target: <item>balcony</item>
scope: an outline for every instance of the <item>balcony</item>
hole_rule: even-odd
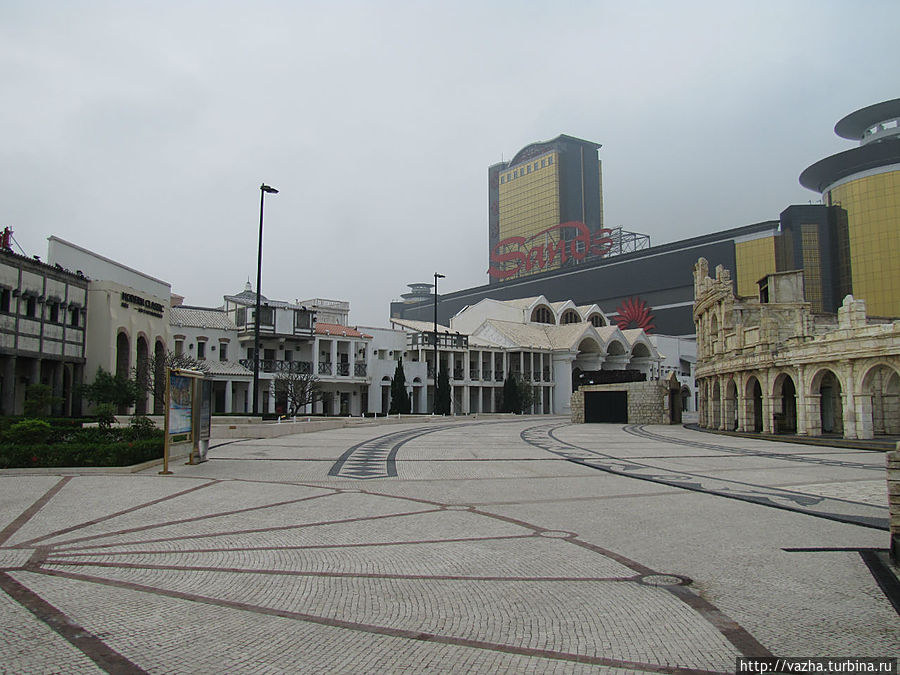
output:
[[[332,363],[330,362],[319,362],[318,367],[318,374],[321,375],[329,375],[329,376],[333,374]]]
[[[443,333],[437,333],[438,349],[444,349],[449,350],[453,349],[462,350],[468,349],[468,336],[459,334]],[[424,332],[422,333],[410,333],[407,337],[407,349],[429,348],[433,349],[435,344],[434,332]]]
[[[464,368],[460,367],[458,368],[454,368],[453,373],[453,379],[456,380],[464,380],[463,369]]]
[[[364,362],[356,362],[354,365],[354,377],[367,377],[367,364]]]
[[[504,375],[502,370],[496,370],[494,373],[494,380],[498,382],[500,382],[504,381]]]
[[[350,364],[346,362],[342,362],[337,364],[337,376],[349,376],[350,372]]]
[[[267,373],[292,373],[308,375],[312,373],[312,363],[303,361],[290,361],[267,359],[260,359],[259,366],[261,371]],[[240,359],[239,363],[247,369],[252,370],[254,366],[254,359]]]

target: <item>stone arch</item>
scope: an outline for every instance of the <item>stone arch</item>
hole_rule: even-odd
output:
[[[773,418],[772,417],[774,433],[797,434],[797,390],[794,377],[790,372],[782,371],[776,375],[772,388]]]
[[[115,374],[117,377],[130,378],[131,359],[130,342],[129,334],[123,329],[120,329],[117,334],[116,343],[116,357]],[[117,414],[127,414],[127,406],[120,406],[117,410]]]
[[[620,370],[625,368],[630,352],[626,345],[621,342],[617,339],[612,339],[606,346],[606,359],[602,365],[602,369],[607,370]]]
[[[135,413],[139,415],[144,415],[147,411],[147,393],[150,381],[149,365],[150,365],[148,340],[145,334],[139,332],[136,342],[136,359],[135,363],[136,373],[136,381],[138,385],[138,397],[135,406]]]
[[[637,342],[633,347],[631,353],[632,358],[650,358],[651,354],[650,349],[647,345],[641,342]]]
[[[900,374],[894,365],[884,361],[880,361],[871,365],[863,375],[858,395],[858,425],[857,430],[860,438],[869,438],[873,435],[900,435]]]
[[[116,341],[116,348],[115,375],[119,376],[128,377],[131,364],[130,341],[130,337],[128,333],[125,329],[118,329]]]
[[[823,434],[838,434],[843,435],[843,399],[844,389],[840,376],[834,371],[828,368],[821,368],[811,378],[808,391],[808,409],[807,432],[809,436],[817,436]]]
[[[710,354],[714,354],[716,351],[716,345],[718,341],[719,323],[715,310],[710,312],[710,326],[708,350]]]
[[[683,384],[680,391],[681,399],[681,407],[683,413],[689,411],[690,407],[691,392],[690,388]]]
[[[588,371],[599,370],[605,365],[604,360],[604,353],[602,345],[594,338],[590,336],[585,336],[578,345],[576,358],[573,362],[573,369],[578,368],[583,371]]]
[[[750,375],[747,380],[743,389],[744,393],[744,399],[746,422],[746,430],[761,433],[764,427],[763,421],[764,417],[763,410],[763,392],[761,383],[759,379],[756,375]]]

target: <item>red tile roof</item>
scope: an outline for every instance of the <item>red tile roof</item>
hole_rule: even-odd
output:
[[[336,324],[316,322],[316,335],[327,335],[340,337],[363,338],[371,338],[372,336],[361,333],[352,327]]]

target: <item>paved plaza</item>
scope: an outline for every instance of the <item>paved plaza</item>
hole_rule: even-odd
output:
[[[733,672],[736,656],[896,656],[900,648],[900,619],[866,565],[866,554],[889,545],[883,453],[718,436],[674,426],[573,425],[561,417],[419,420],[404,424],[357,426],[265,440],[217,441],[204,465],[172,464],[173,476],[159,476],[159,466],[136,474],[4,472],[0,483],[0,673],[464,673]]]

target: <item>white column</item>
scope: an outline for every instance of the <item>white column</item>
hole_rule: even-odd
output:
[[[337,340],[333,338],[330,342],[330,359],[332,366],[332,376],[337,374],[336,370],[338,361],[337,360]]]
[[[320,342],[317,337],[313,339],[312,348],[311,374],[314,376],[318,376],[319,352],[320,346]]]
[[[232,413],[232,399],[233,393],[232,386],[232,382],[230,379],[225,381],[225,391],[224,412],[227,414]]]
[[[356,344],[354,340],[349,341],[349,370],[348,372],[350,377],[355,377],[355,363],[356,359],[355,354],[356,348]]]
[[[572,393],[572,364],[577,354],[573,351],[561,351],[552,355],[553,372],[553,413],[564,415],[570,414],[571,410],[570,400]]]

